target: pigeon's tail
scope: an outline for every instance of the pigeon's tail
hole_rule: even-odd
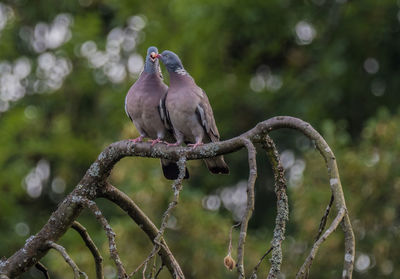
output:
[[[229,174],[229,168],[227,164],[225,162],[223,156],[219,156],[212,158],[204,159],[204,161],[211,173],[216,174]]]
[[[170,180],[174,180],[178,178],[179,174],[179,168],[176,162],[174,161],[169,160],[165,159],[161,159],[161,163],[164,176],[168,179]],[[185,174],[184,179],[188,179],[189,177],[189,173],[187,168],[185,166]]]

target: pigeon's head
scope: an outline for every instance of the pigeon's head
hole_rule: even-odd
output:
[[[183,69],[183,66],[181,61],[178,56],[174,52],[167,50],[166,50],[156,56],[164,63],[164,64],[169,72],[173,72],[177,70],[178,69]]]
[[[147,55],[146,60],[150,60],[153,64],[154,63],[156,62],[157,54],[158,56],[158,51],[157,47],[154,46],[150,46],[147,51]]]
[[[158,60],[157,61],[158,50],[156,47],[152,46],[148,48],[147,53],[144,69],[145,72],[150,73],[156,73],[160,72],[160,68]]]

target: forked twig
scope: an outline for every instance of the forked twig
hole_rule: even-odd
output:
[[[296,279],[299,278],[307,278],[308,276],[308,272],[321,244],[327,239],[330,234],[334,232],[341,222],[346,214],[346,210],[345,208],[341,208],[338,213],[336,217],[333,221],[331,225],[325,232],[314,244],[311,250],[309,255],[303,264],[296,276]]]
[[[326,224],[330,211],[331,208],[334,200],[334,195],[331,195],[331,198],[329,203],[322,218],[321,219],[318,233],[315,239],[315,243],[319,239],[322,233],[325,228]]]
[[[148,263],[160,250],[162,246],[162,240],[165,229],[166,229],[169,218],[172,211],[177,205],[179,200],[180,192],[182,189],[182,183],[186,172],[185,168],[186,158],[187,157],[181,156],[177,163],[179,170],[179,174],[177,179],[172,183],[172,188],[174,192],[174,196],[173,201],[170,202],[168,207],[164,213],[159,231],[157,235],[154,239],[154,245],[152,250],[149,255],[144,261],[134,272],[128,276],[131,277],[139,270],[142,265],[143,267],[142,275],[144,279],[145,279],[145,274],[147,267]],[[178,270],[174,270],[174,276],[181,279],[184,279],[184,276],[180,269]]]

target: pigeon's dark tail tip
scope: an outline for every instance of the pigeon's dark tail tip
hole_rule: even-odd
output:
[[[229,174],[229,168],[227,164],[225,162],[223,156],[218,156],[216,157],[204,159],[204,163],[205,162],[207,167],[211,173],[216,174]]]
[[[164,160],[162,160],[162,168],[164,176],[169,180],[176,180],[179,176],[179,168],[176,162]],[[189,173],[187,168],[185,168],[185,174],[184,179],[188,179],[189,177]]]

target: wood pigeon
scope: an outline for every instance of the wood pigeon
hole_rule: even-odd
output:
[[[172,128],[177,142],[169,145],[177,146],[186,143],[194,148],[204,143],[215,142],[219,141],[220,137],[215,121],[210,103],[206,94],[199,86],[197,86],[194,80],[184,68],[178,56],[170,51],[166,50],[156,56],[165,64],[170,76],[170,85],[167,95],[161,101],[160,105],[161,117],[167,128]],[[229,174],[229,168],[225,162],[223,156],[218,156],[213,158],[203,159],[211,173],[220,174]]]
[[[131,140],[135,143],[142,142],[144,138],[149,138],[152,146],[164,140],[171,143],[175,140],[172,131],[167,130],[161,118],[159,107],[160,100],[165,97],[168,87],[163,80],[158,60],[156,58],[159,50],[155,47],[148,47],[144,69],[137,80],[128,91],[125,100],[125,109],[126,113],[139,132],[140,136]],[[177,179],[179,174],[179,169],[176,162],[165,159],[161,159],[162,170],[166,178],[172,180]],[[185,178],[189,178],[189,174],[186,168]]]

